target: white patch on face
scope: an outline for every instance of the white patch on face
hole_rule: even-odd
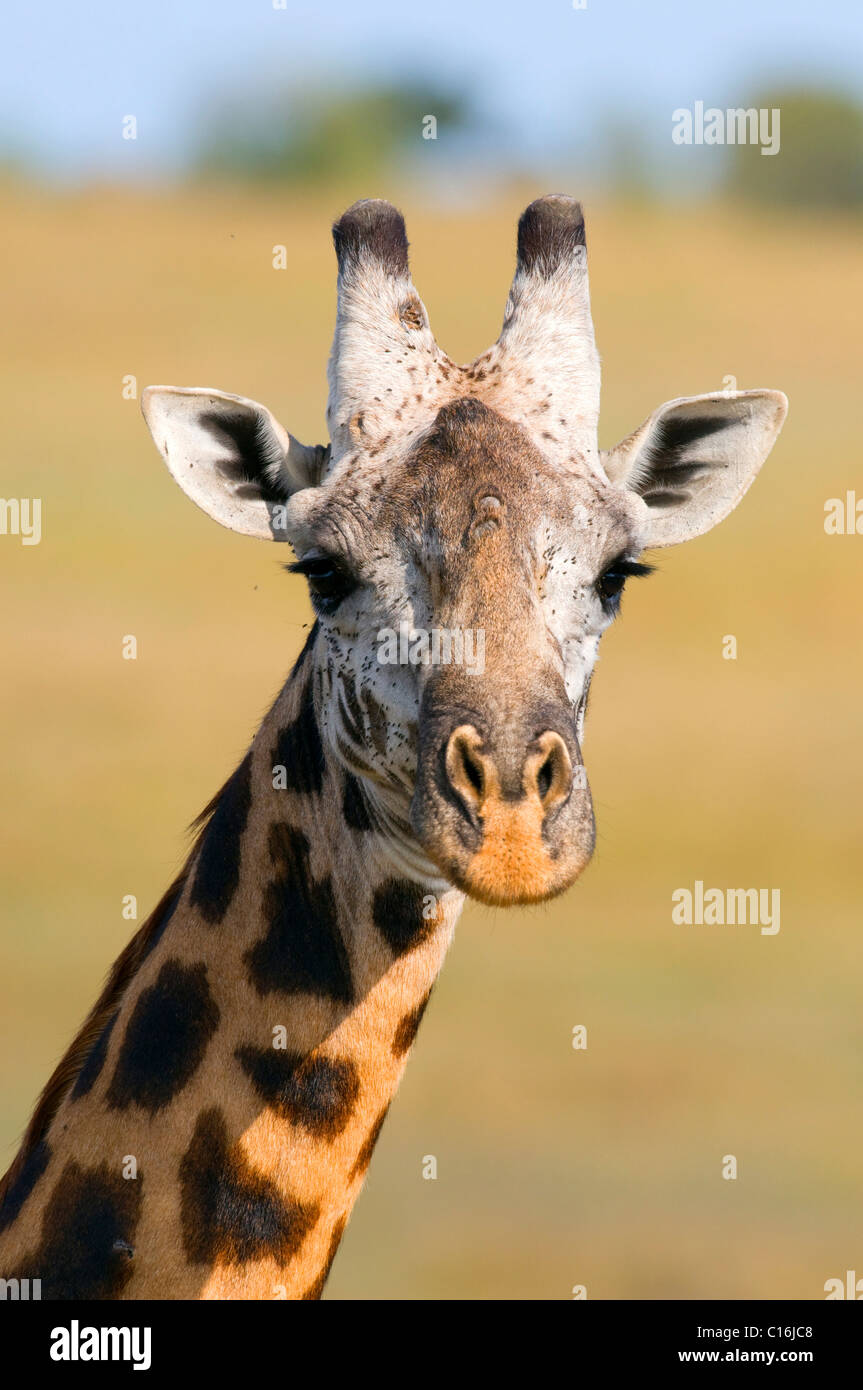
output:
[[[605,607],[596,587],[597,581],[609,563],[626,550],[636,551],[627,541],[631,533],[605,511],[601,498],[591,493],[588,500],[578,499],[578,484],[574,479],[570,518],[564,530],[558,521],[549,527],[543,542],[542,553],[547,562],[542,588],[542,608],[549,633],[560,652],[565,689],[574,709],[578,711],[578,738],[582,740],[585,697],[598,658],[600,639],[614,620],[614,614]]]
[[[415,605],[404,592],[405,580],[394,563],[389,563],[372,584],[369,580],[342,602],[335,615],[320,619],[324,647],[320,665],[323,695],[321,715],[322,733],[338,762],[393,793],[398,793],[405,809],[410,802],[416,775],[416,732],[420,703],[420,679],[416,666],[381,662],[381,633],[402,623],[415,624]],[[388,598],[402,588],[401,601]]]
[[[361,779],[374,821],[385,842],[388,871],[429,887],[438,897],[452,888],[421,849],[410,826],[410,808],[417,772],[417,731],[421,694],[421,669],[411,665],[383,664],[378,660],[380,629],[401,622],[414,623],[414,605],[404,592],[400,602],[388,602],[385,596],[405,583],[392,562],[380,574],[376,585],[367,584],[343,601],[334,617],[320,619],[321,634],[317,670],[320,692],[319,722],[322,738],[335,762]]]
[[[560,650],[565,689],[573,708],[577,709],[583,699],[597,659],[600,637],[612,620],[603,610],[594,588],[593,563],[566,553],[562,553],[551,562],[546,580],[543,608],[549,632]]]

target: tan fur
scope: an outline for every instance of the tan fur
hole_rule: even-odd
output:
[[[51,1162],[13,1225],[0,1235],[0,1269],[9,1274],[38,1252],[44,1214],[57,1179],[70,1159],[87,1168],[105,1157],[119,1170],[126,1155],[136,1158],[144,1201],[135,1243],[134,1275],[121,1294],[122,1298],[302,1298],[320,1277],[336,1226],[348,1216],[365,1178],[365,1169],[350,1175],[373,1126],[393,1097],[408,1058],[393,1054],[393,1041],[403,1017],[423,1003],[438,973],[463,899],[457,892],[445,892],[432,915],[430,936],[407,955],[395,959],[369,918],[374,888],[390,873],[383,847],[355,836],[345,827],[340,808],[341,777],[337,770],[328,771],[320,798],[273,790],[270,753],[276,733],[296,716],[297,685],[289,686],[264,722],[253,746],[253,780],[265,793],[254,801],[244,837],[241,881],[225,922],[212,929],[188,904],[188,888],[174,917],[171,932],[127,983],[103,1070],[91,1093],[71,1102],[64,1096],[79,1068],[85,1044],[78,1040],[51,1082],[53,1118],[43,1113],[40,1125],[52,1150]],[[319,1214],[298,1255],[282,1268],[270,1260],[209,1268],[188,1263],[183,1254],[177,1173],[197,1118],[215,1099],[224,1111],[230,1135],[256,1173],[273,1181],[284,1196],[318,1208]],[[342,1007],[308,996],[259,998],[250,985],[241,957],[259,935],[260,888],[267,876],[267,830],[275,816],[286,818],[313,839],[312,870],[316,878],[335,872],[335,889],[347,933],[358,1003]],[[221,1018],[219,1028],[192,1080],[166,1110],[154,1116],[136,1106],[120,1113],[107,1107],[106,1095],[126,1024],[139,997],[157,975],[166,955],[194,964],[204,960]],[[233,1060],[234,1048],[250,1040],[269,1047],[276,1024],[288,1027],[288,1048],[350,1057],[360,1069],[361,1097],[346,1129],[331,1142],[309,1136],[264,1108]],[[95,1036],[101,1006],[81,1038]]]
[[[560,876],[542,841],[543,811],[538,797],[533,797],[514,806],[492,796],[488,799],[479,811],[484,833],[481,850],[470,860],[465,877],[470,896],[494,905],[541,901],[552,894],[556,875]],[[560,887],[568,886],[570,874],[566,872]]]

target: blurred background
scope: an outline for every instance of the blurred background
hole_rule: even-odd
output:
[[[863,1016],[860,985],[861,537],[825,534],[824,504],[858,488],[863,92],[860,9],[853,0],[727,0],[719,9],[670,0],[404,5],[217,0],[116,5],[96,0],[82,13],[53,2],[6,16],[1,89],[3,496],[42,498],[42,543],[1,535],[0,828],[3,888],[0,928],[0,1172],[11,1158],[36,1096],[132,931],[120,900],[135,893],[142,921],[185,856],[184,828],[234,766],[302,644],[311,617],[302,580],[284,575],[271,549],[217,528],[175,489],[147,435],[136,400],[149,382],[212,385],[263,400],[300,439],[322,442],[335,272],[328,224],[356,196],[387,196],[406,211],[416,282],[443,348],[465,362],[496,339],[513,266],[516,216],[534,196],[560,187],[586,201],[594,313],[604,369],[601,445],[611,445],[666,399],[732,385],[781,387],[792,401],[786,430],[744,505],[715,533],[658,558],[659,574],[628,594],[593,683],[586,752],[600,831],[594,865],[564,899],[531,912],[467,908],[327,1288],[328,1298],[567,1298],[578,1284],[593,1298],[823,1298],[825,1280],[863,1269]],[[694,884],[781,890],[781,930],[673,925],[670,894]],[[673,143],[673,112],[704,106],[780,109],[781,150]],[[124,635],[137,636],[138,660],[120,659]],[[423,1181],[423,1156],[437,1157],[438,1179]],[[737,1156],[738,1180],[721,1178],[726,1154]],[[587,1027],[588,1049],[572,1050],[574,1026]],[[727,636],[737,637],[737,660],[722,659]]]

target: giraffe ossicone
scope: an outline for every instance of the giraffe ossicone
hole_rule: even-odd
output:
[[[304,446],[256,401],[208,388],[148,387],[141,403],[155,441],[177,483],[216,521],[247,536],[290,542],[318,618],[299,660],[239,767],[201,818],[199,837],[181,874],[115,965],[101,997],[46,1088],[0,1194],[0,1277],[42,1277],[44,1298],[312,1298],[320,1295],[466,895],[497,905],[539,902],[570,887],[592,856],[595,820],[581,751],[586,701],[600,638],[615,617],[626,578],[647,572],[638,555],[704,533],[730,513],[752,482],[783,424],[788,402],[777,390],[725,391],[669,401],[611,451],[598,449],[599,365],[591,320],[584,221],[577,202],[559,194],[534,201],[519,220],[516,270],[497,343],[463,367],[439,349],[410,275],[404,219],[388,202],[360,201],[335,224],[339,308],[329,368],[328,444]],[[417,650],[395,635],[426,634],[421,660],[397,655]],[[132,1179],[121,1172],[119,1155],[134,1156]],[[393,634],[389,659],[380,660],[382,634]]]

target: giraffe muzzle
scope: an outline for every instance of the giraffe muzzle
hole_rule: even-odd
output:
[[[413,810],[414,827],[426,851],[457,887],[485,903],[499,905],[538,902],[562,892],[576,879],[591,857],[594,844],[594,823],[590,796],[574,730],[568,737],[550,727],[528,738],[517,736],[510,725],[498,740],[469,722],[460,722],[437,745],[436,753],[421,758]]]

